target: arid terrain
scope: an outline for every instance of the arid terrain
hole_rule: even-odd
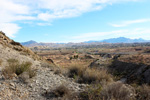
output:
[[[77,83],[81,83],[88,84],[91,86],[100,84],[106,93],[105,87],[109,86],[110,85],[111,89],[109,90],[112,94],[108,93],[104,100],[111,100],[109,99],[118,100],[131,100],[135,99],[140,100],[149,100],[149,94],[147,89],[149,89],[150,79],[149,80],[150,72],[150,50],[149,43],[139,43],[135,44],[112,44],[109,46],[107,45],[102,47],[100,44],[100,46],[96,45],[83,47],[78,46],[75,48],[72,47],[68,48],[64,47],[60,48],[55,48],[40,46],[34,47],[30,47],[36,54],[50,61],[52,61],[59,67],[59,71],[56,71],[63,74],[65,76],[67,72],[63,72],[67,70],[69,74],[69,77],[73,78]],[[124,94],[117,94],[111,95],[114,93],[112,92],[116,93],[116,91],[111,90],[112,89],[111,85],[114,85],[114,89],[119,89],[117,91],[128,92],[132,90],[133,93],[134,91],[134,97],[129,98],[121,97],[119,96],[122,95],[126,95]],[[98,96],[91,93],[87,94],[85,94],[89,96],[85,99],[94,100],[101,100],[99,92]],[[116,87],[119,85],[117,84],[125,85],[130,90],[120,90],[121,87]],[[97,91],[98,87],[96,85],[96,89],[91,91],[94,93]],[[105,84],[107,86],[102,86]],[[140,94],[143,93],[145,94]]]
[[[0,99],[3,100],[150,100],[150,77],[150,47],[147,45],[136,44],[136,46],[132,44],[124,44],[124,46],[119,44],[111,44],[111,46],[102,47],[97,45],[96,46],[82,47],[78,46],[74,48],[73,47],[65,48],[67,47],[57,48],[38,46],[30,47],[30,49],[21,45],[21,44],[10,39],[2,32],[0,32]]]

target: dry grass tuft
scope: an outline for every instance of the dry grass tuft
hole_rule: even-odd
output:
[[[35,70],[34,72],[31,68],[32,63],[30,62],[23,62],[21,65],[18,60],[14,59],[9,59],[8,62],[9,65],[5,67],[2,71],[4,76],[7,78],[12,78],[10,77],[14,74],[19,75],[23,73],[24,72],[28,72],[30,78],[31,78],[36,75]]]
[[[125,84],[119,82],[116,82],[109,84],[105,86],[104,86],[100,84],[93,85],[91,86],[85,91],[81,93],[80,92],[79,98],[82,100],[135,100],[135,92],[133,88],[125,85]]]
[[[18,60],[14,59],[9,59],[6,61],[10,64],[9,65],[13,64],[18,63]]]
[[[56,69],[54,72],[54,74],[61,75],[59,74],[63,74],[62,73],[61,69]]]
[[[137,98],[140,100],[150,100],[150,86],[146,85],[143,85],[137,89],[137,95],[138,93]]]
[[[75,78],[77,76],[82,76],[83,75],[83,71],[87,68],[85,68],[82,66],[74,64],[74,66],[73,64],[70,68],[69,66],[69,70],[67,74],[68,74],[68,77],[73,78]]]
[[[81,83],[85,83],[89,84],[103,81],[109,82],[113,81],[112,80],[110,73],[109,75],[107,71],[103,69],[101,70],[99,70],[87,68],[84,72],[82,76],[80,77],[82,78]]]
[[[53,98],[54,100],[58,100],[58,97],[60,100],[79,100],[74,98],[76,98],[77,94],[73,94],[73,92],[69,90],[66,86],[63,85],[61,85],[55,88],[55,89],[49,92],[46,92],[46,93],[42,94],[43,96],[49,100],[49,99],[52,99]],[[55,99],[54,98],[55,98]],[[61,98],[61,99],[60,98]]]
[[[56,98],[57,97],[63,97],[69,94],[69,92],[70,92],[68,88],[63,85],[61,85],[54,90],[53,91],[53,92]]]
[[[135,97],[135,92],[133,88],[130,86],[128,86],[120,82],[113,82],[115,83],[111,83],[110,85],[105,86],[101,92],[101,99],[108,100],[135,100],[134,95]]]
[[[104,80],[108,82],[111,82],[112,80],[111,75],[106,72],[108,71],[104,70],[99,70],[88,68],[83,67],[79,65],[78,66],[76,65],[72,65],[74,66],[70,67],[68,73],[67,72],[68,77],[73,78],[78,82],[80,83],[84,83],[88,84],[100,82]]]
[[[101,94],[100,94],[102,90],[102,86],[99,84],[94,84],[96,85],[92,85],[84,91],[80,93],[78,97],[79,99],[80,100],[80,99],[83,100],[101,100],[100,96],[101,98]]]
[[[32,77],[36,76],[36,71],[32,69],[30,69],[28,70],[29,78],[34,78]]]

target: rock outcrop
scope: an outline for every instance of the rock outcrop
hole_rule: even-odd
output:
[[[40,60],[41,58],[35,54],[33,53],[35,52],[33,52],[29,49],[26,47],[22,46],[19,42],[15,42],[15,41],[7,37],[4,32],[0,31],[0,43],[3,47],[11,49],[17,51],[21,54],[24,55],[29,56],[35,59]]]
[[[122,76],[122,78],[125,78],[127,83],[135,83],[133,82],[140,84],[150,84],[150,77],[149,79],[150,73],[150,65],[140,64],[131,63],[123,62],[118,60],[114,60],[116,61],[113,61],[112,65],[109,67],[114,74],[118,76]]]

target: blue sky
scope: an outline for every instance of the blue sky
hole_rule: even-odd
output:
[[[39,42],[68,42],[81,42],[91,40],[101,40],[110,38],[123,37],[131,38],[133,39],[138,38],[142,38],[150,41],[150,0],[29,0],[31,1],[25,0],[0,0],[0,29],[8,35],[8,36],[16,41],[21,42],[32,40]]]

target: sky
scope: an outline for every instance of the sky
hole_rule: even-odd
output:
[[[16,41],[21,42],[32,40],[39,42],[65,43],[70,42],[82,42],[92,40],[100,40],[112,38],[123,37],[134,39],[142,38],[146,40],[150,40],[150,0],[0,0],[0,31],[3,31],[7,36]]]

